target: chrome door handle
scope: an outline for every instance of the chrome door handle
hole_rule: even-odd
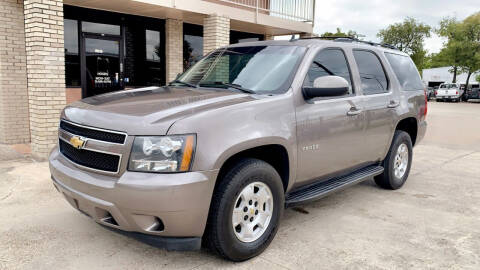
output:
[[[347,113],[348,116],[353,116],[358,115],[362,113],[362,110],[357,109],[354,107],[352,107]]]
[[[392,100],[387,106],[387,108],[395,108],[399,106],[400,104],[401,103]]]

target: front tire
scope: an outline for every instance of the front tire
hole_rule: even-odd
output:
[[[388,153],[383,163],[384,168],[384,172],[374,178],[377,185],[383,188],[395,190],[403,186],[408,177],[411,166],[412,158],[412,142],[409,134],[403,131],[397,130],[394,135],[392,143]]]
[[[210,248],[222,256],[233,261],[243,261],[258,255],[269,246],[278,229],[279,222],[284,210],[284,190],[280,175],[271,165],[263,161],[255,159],[243,159],[232,167],[222,178],[213,196],[206,232],[206,241]]]

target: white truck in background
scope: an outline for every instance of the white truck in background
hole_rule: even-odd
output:
[[[459,83],[442,83],[439,87],[435,92],[436,101],[450,101],[459,102],[464,92]]]

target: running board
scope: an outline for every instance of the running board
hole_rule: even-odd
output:
[[[384,171],[384,167],[375,165],[366,167],[344,176],[336,177],[332,178],[328,180],[302,187],[289,193],[286,197],[285,202],[286,207],[292,207],[304,203],[316,200],[326,196],[337,191],[339,191],[351,186],[369,179],[380,174]]]

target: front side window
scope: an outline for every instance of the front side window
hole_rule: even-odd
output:
[[[366,95],[384,93],[388,92],[388,81],[383,68],[378,57],[374,53],[370,51],[358,50],[354,50],[353,52],[355,60],[357,64],[358,69],[362,85],[363,94]]]
[[[195,85],[208,85],[213,86],[218,85],[232,84],[261,94],[272,93],[278,93],[287,91],[298,65],[306,50],[304,47],[294,46],[247,46],[243,47],[224,48],[215,51],[195,64],[178,78],[178,81]]]
[[[352,89],[351,76],[347,61],[344,54],[342,50],[338,49],[325,49],[318,53],[311,64],[304,82],[304,87],[312,87],[314,80],[320,77],[327,76],[339,76],[345,79],[349,84],[349,94],[353,93]]]
[[[424,87],[419,74],[415,65],[409,56],[401,55],[390,53],[385,53],[386,57],[392,68],[403,89],[407,91],[419,90],[423,90]]]

